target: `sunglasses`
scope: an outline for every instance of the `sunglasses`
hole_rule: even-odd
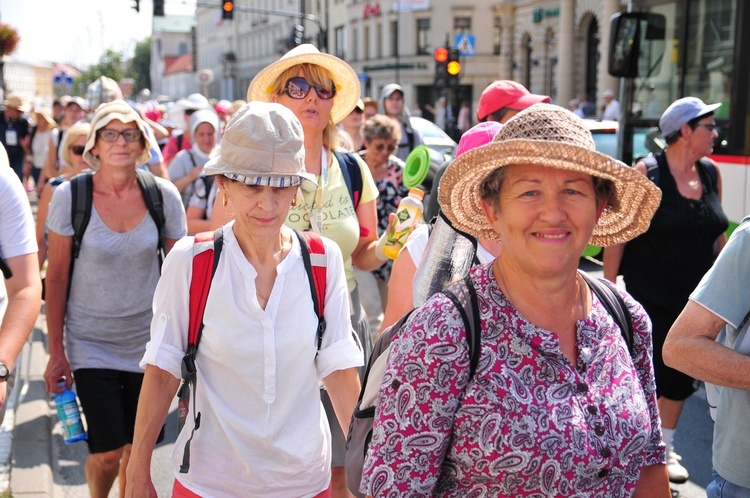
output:
[[[69,150],[75,155],[81,156],[84,152],[85,148],[85,146],[69,146]]]
[[[398,146],[394,144],[393,144],[386,145],[381,143],[373,146],[371,148],[377,152],[382,152],[385,148],[390,153],[394,152],[397,148]]]
[[[711,133],[717,128],[717,124],[715,123],[698,123],[697,125],[698,127],[702,127],[709,131]]]
[[[303,99],[307,97],[311,89],[314,88],[319,98],[325,100],[332,99],[336,93],[335,85],[331,84],[331,88],[327,88],[319,85],[311,85],[304,77],[295,77],[288,80],[285,86],[283,93],[294,99]]]
[[[142,132],[137,129],[130,129],[119,131],[112,129],[107,129],[105,128],[97,131],[97,136],[106,142],[116,142],[119,138],[122,135],[126,142],[138,142],[142,137]]]

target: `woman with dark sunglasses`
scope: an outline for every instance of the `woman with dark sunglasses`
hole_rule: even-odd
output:
[[[342,252],[347,283],[352,305],[351,322],[367,359],[372,348],[372,341],[366,316],[361,304],[354,274],[354,267],[367,271],[380,267],[386,260],[383,250],[384,238],[378,240],[376,207],[377,189],[367,166],[358,155],[338,156],[334,152],[339,143],[337,124],[353,110],[360,96],[361,89],[357,75],[347,63],[332,55],[321,53],[312,45],[304,44],[295,48],[259,72],[249,85],[247,96],[248,101],[277,102],[292,110],[301,123],[304,132],[305,170],[317,178],[317,187],[304,185],[300,187],[287,217],[286,226],[301,230],[312,230],[335,241]],[[340,429],[327,394],[322,390],[322,397],[332,434],[332,480],[333,496],[345,496],[344,452],[346,427]],[[213,210],[212,227],[222,226],[232,214],[217,201]],[[343,171],[356,173],[361,188],[349,190]],[[356,165],[359,169],[349,168],[344,162]]]
[[[36,233],[38,247],[39,267],[42,268],[47,256],[47,234],[48,230],[47,219],[51,199],[55,188],[89,167],[82,158],[84,148],[90,128],[90,123],[81,122],[70,127],[64,137],[61,149],[61,157],[63,162],[62,174],[52,179],[43,186],[38,203]]]

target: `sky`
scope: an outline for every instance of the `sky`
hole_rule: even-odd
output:
[[[19,31],[21,40],[13,58],[27,62],[62,62],[83,69],[97,62],[106,49],[125,53],[127,57],[132,56],[136,43],[151,35],[153,0],[141,0],[139,13],[132,8],[135,0],[0,0],[0,22],[11,25]],[[165,11],[167,15],[182,15],[194,13],[195,0],[165,0]]]

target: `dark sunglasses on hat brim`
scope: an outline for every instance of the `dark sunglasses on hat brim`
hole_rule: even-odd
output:
[[[331,81],[331,87],[327,88],[319,85],[311,85],[304,77],[295,77],[287,80],[283,93],[294,99],[303,99],[307,97],[311,89],[314,88],[318,97],[324,100],[332,99],[336,93],[335,85]]]

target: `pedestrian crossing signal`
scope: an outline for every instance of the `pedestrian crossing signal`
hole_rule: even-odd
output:
[[[234,0],[224,0],[222,4],[222,20],[233,20],[234,8]]]

